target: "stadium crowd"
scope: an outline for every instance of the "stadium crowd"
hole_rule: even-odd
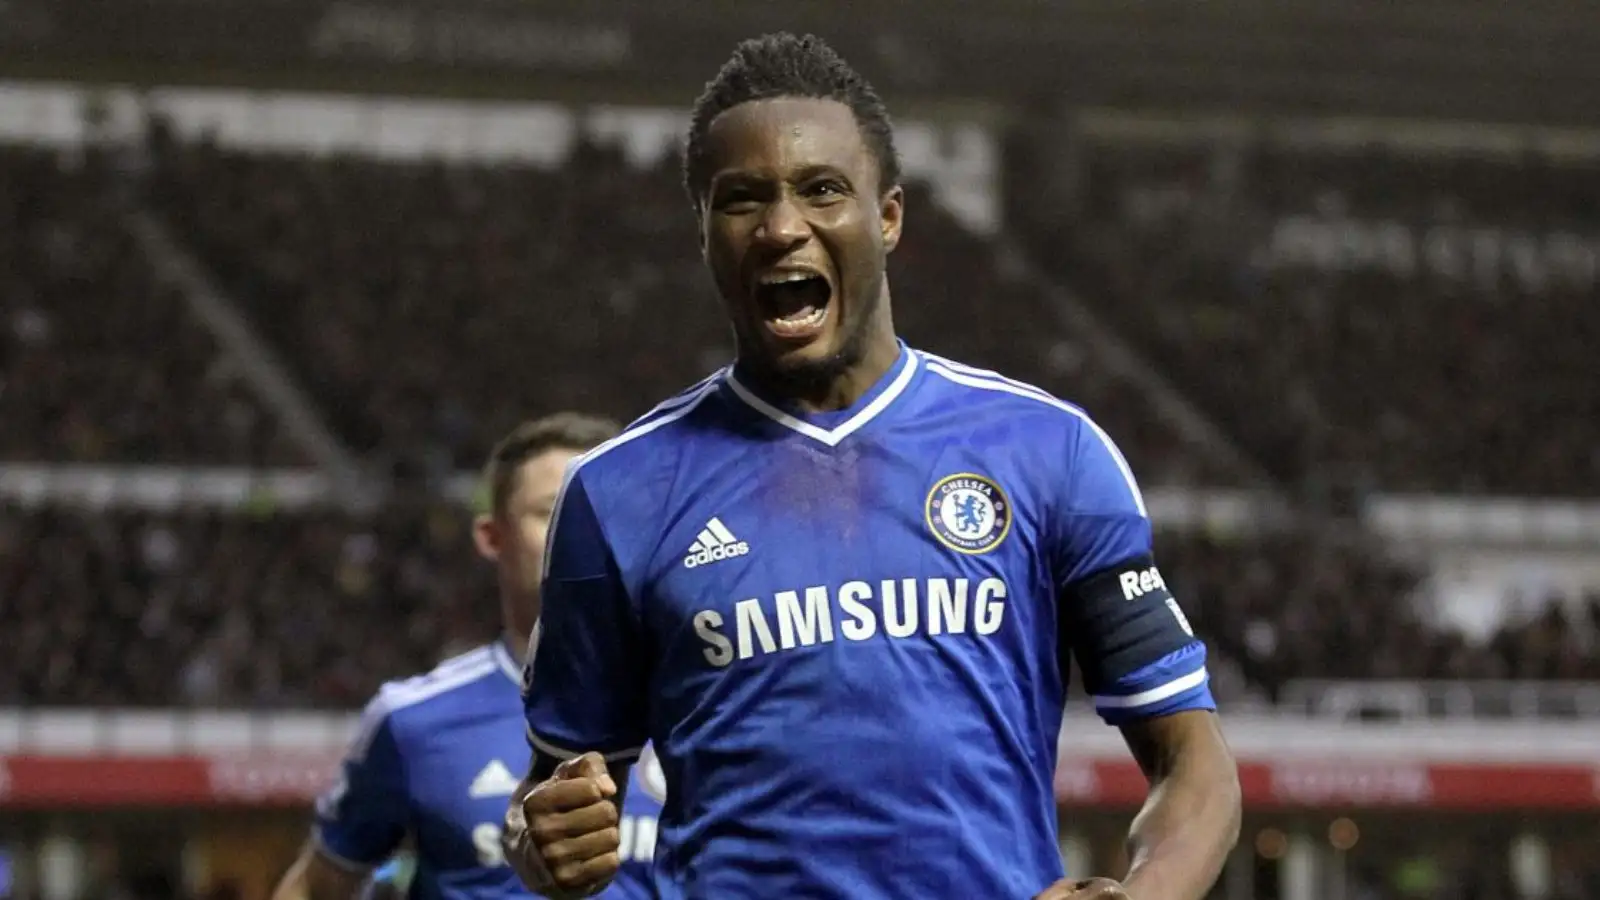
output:
[[[1600,249],[1592,228],[1600,216],[1600,167],[1593,159],[1556,164],[1533,156],[1500,158],[1363,148],[1344,151],[1254,143],[1156,142],[1084,138],[1072,166],[1057,166],[1052,190],[1011,191],[1010,214],[1036,257],[1180,382],[1194,400],[1274,473],[1285,479],[1359,490],[1594,496],[1600,489],[1600,379],[1595,378],[1594,347],[1600,344],[1600,318],[1593,314]]]
[[[0,705],[167,705],[359,708],[382,681],[429,668],[441,658],[493,635],[496,608],[490,573],[474,557],[465,515],[443,508],[394,509],[368,518],[334,513],[280,515],[267,508],[228,514],[195,511],[167,515],[8,508],[0,513],[0,628],[13,649],[0,664]]]
[[[1163,534],[1158,546],[1163,565],[1208,641],[1239,664],[1250,681],[1272,692],[1297,676],[1333,679],[1600,680],[1600,590],[1574,597],[1555,592],[1539,597],[1507,597],[1520,613],[1506,618],[1491,638],[1482,642],[1431,621],[1419,591],[1425,574],[1355,541],[1335,541],[1303,534],[1273,534],[1241,540],[1194,534]]]
[[[442,474],[474,466],[498,433],[524,417],[574,405],[628,418],[724,362],[728,351],[671,159],[637,170],[607,148],[584,145],[565,169],[313,158],[181,143],[158,134],[146,158],[0,147],[0,458],[8,462],[183,463],[270,466],[305,463],[128,233],[122,217],[136,203],[154,210],[218,277],[358,454]],[[1594,378],[1594,286],[1568,276],[1532,278],[1526,259],[1463,275],[1396,266],[1381,241],[1328,257],[1319,240],[1350,221],[1579,231],[1598,216],[1593,171],[1475,162],[1414,164],[1398,154],[1121,147],[1087,151],[1078,190],[1016,212],[1035,254],[1159,364],[1233,437],[1285,481],[1406,490],[1593,495],[1600,484],[1600,379]],[[416,500],[368,514],[253,508],[161,513],[0,504],[0,629],[13,651],[0,660],[0,704],[356,708],[384,679],[416,671],[494,634],[493,574],[473,554],[463,508]],[[1278,694],[1295,678],[1600,680],[1600,593],[1549,597],[1481,642],[1431,622],[1416,600],[1424,574],[1359,541],[1295,532],[1251,536],[1169,532],[1157,537],[1163,572],[1218,658],[1218,694]],[[1117,438],[1146,483],[1226,484],[1233,474],[1175,435],[1131,385],[1103,375],[1092,348],[1059,333],[1038,290],[992,262],[991,248],[913,184],[907,238],[893,260],[899,326],[913,343],[1044,386],[1087,407]],[[1466,848],[1438,872],[1355,872],[1352,897],[1511,896],[1483,855]],[[1557,900],[1600,895],[1592,844],[1559,852]]]
[[[190,316],[178,291],[162,283],[122,222],[127,181],[114,155],[92,151],[75,154],[18,147],[0,148],[0,314],[0,461],[149,464],[161,463],[280,464],[301,462],[296,448],[278,435],[272,421],[204,330]]]
[[[729,350],[698,257],[673,158],[639,170],[610,148],[582,144],[564,170],[268,154],[177,141],[158,128],[144,154],[0,150],[0,259],[14,275],[0,291],[7,319],[0,452],[14,460],[277,464],[301,461],[131,239],[121,217],[134,202],[155,208],[242,304],[357,452],[442,474],[472,465],[503,428],[526,416],[574,405],[627,417],[721,363]],[[1411,322],[1386,293],[1350,293],[1351,277],[1283,271],[1229,256],[1250,248],[1197,226],[1204,216],[1297,209],[1323,202],[1293,184],[1349,185],[1349,202],[1377,216],[1413,214],[1429,195],[1407,184],[1476,185],[1468,166],[1454,180],[1379,177],[1360,161],[1245,157],[1260,184],[1216,199],[1227,180],[1213,150],[1092,153],[1090,189],[1059,231],[1119,327],[1153,341],[1196,397],[1242,415],[1225,422],[1265,459],[1345,473],[1358,458],[1387,486],[1577,490],[1586,463],[1578,445],[1600,417],[1568,416],[1508,450],[1490,439],[1496,417],[1551,383],[1547,404],[1579,402],[1590,393],[1549,321],[1476,296],[1432,342],[1376,324]],[[450,644],[479,639],[489,589],[468,545],[461,510],[434,505],[386,511],[381,518],[259,510],[162,515],[6,508],[0,518],[5,629],[32,639],[0,669],[0,703],[355,704],[383,678],[424,666]],[[1294,534],[1243,539],[1176,533],[1162,537],[1164,567],[1238,684],[1272,695],[1294,677],[1596,678],[1600,598],[1552,600],[1546,615],[1512,622],[1486,644],[1431,626],[1412,600],[1421,576],[1365,545]],[[900,325],[912,342],[1040,384],[1087,406],[1118,439],[1146,483],[1225,483],[1228,474],[1162,424],[1136,389],[1099,373],[1092,351],[1059,334],[1036,287],[1006,275],[988,246],[913,184],[908,205],[917,213],[894,262]],[[1468,405],[1412,403],[1409,391],[1467,384],[1465,372],[1379,371],[1382,365],[1423,367],[1470,338],[1502,377],[1483,380]],[[1348,292],[1339,304],[1239,289],[1288,279]],[[1212,287],[1252,300],[1175,303],[1202,270],[1218,276]],[[399,614],[408,623],[395,642],[363,641],[377,623]],[[1270,435],[1340,434],[1313,449],[1274,444]],[[1506,356],[1545,346],[1550,368]],[[50,622],[64,622],[74,641],[41,640]],[[1142,268],[1131,261],[1169,256],[1182,264]],[[1504,193],[1482,198],[1460,190],[1480,206],[1511,203]],[[1501,469],[1484,462],[1484,448],[1515,465]],[[1587,211],[1562,207],[1558,225]]]
[[[0,661],[0,705],[111,704],[345,708],[358,706],[382,680],[413,672],[492,635],[495,605],[489,569],[472,552],[464,509],[426,503],[388,509],[370,515],[252,510],[163,514],[0,506],[0,632],[14,637],[15,651]],[[1164,571],[1199,632],[1245,676],[1242,685],[1218,684],[1222,692],[1254,689],[1271,694],[1295,677],[1376,678],[1600,679],[1600,592],[1584,598],[1553,597],[1543,615],[1509,621],[1492,640],[1476,644],[1453,632],[1429,627],[1408,603],[1416,575],[1359,552],[1291,536],[1228,540],[1165,532],[1158,537]]]
[[[634,168],[612,147],[582,144],[564,169],[276,155],[155,139],[148,200],[213,269],[324,403],[325,411],[359,452],[406,460],[435,470],[474,465],[485,447],[521,417],[572,405],[630,419],[726,362],[731,347],[697,249],[691,214],[672,155],[650,168]],[[1092,364],[1093,350],[1061,336],[1038,289],[999,273],[989,247],[940,208],[921,185],[911,185],[906,238],[892,259],[897,325],[913,344],[1053,390],[1088,408],[1126,445],[1148,481],[1225,484],[1230,473],[1183,444],[1137,392]]]

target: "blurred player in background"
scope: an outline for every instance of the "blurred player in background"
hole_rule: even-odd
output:
[[[704,900],[1088,897],[1199,900],[1213,884],[1239,832],[1240,789],[1209,690],[1204,652],[1154,565],[1150,522],[1134,476],[1110,438],[1080,410],[1030,386],[912,349],[895,336],[885,265],[902,232],[903,198],[889,117],[869,85],[818,38],[774,35],[741,44],[694,107],[684,167],[706,258],[737,339],[736,364],[663,404],[569,470],[551,527],[542,617],[532,645],[526,709],[534,765],[506,817],[511,860],[532,887],[552,897],[580,897],[604,883],[617,866],[609,813],[630,762],[652,739],[673,790],[664,808],[653,876],[658,897]],[[1131,868],[1125,879],[1064,880],[1052,786],[1070,657],[1075,657],[1102,718],[1121,729],[1152,787],[1130,835]]]
[[[408,852],[395,857],[372,873],[365,888],[360,896],[361,900],[404,900],[409,890],[409,885],[415,873],[415,860]]]
[[[528,761],[520,688],[520,658],[526,635],[539,615],[539,581],[546,530],[565,466],[578,455],[617,434],[610,421],[568,413],[524,424],[498,443],[486,466],[490,510],[474,520],[474,540],[481,554],[497,566],[503,639],[444,662],[428,674],[386,684],[368,707],[339,779],[318,804],[314,837],[281,882],[273,900],[352,900],[361,896],[488,899],[528,895],[502,856],[501,823],[506,803]],[[641,767],[619,828],[625,871],[606,896],[618,900],[645,897],[643,871],[649,867],[664,784],[654,763]],[[406,872],[393,857],[408,842],[414,867]]]

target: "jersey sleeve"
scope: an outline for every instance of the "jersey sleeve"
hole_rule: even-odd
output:
[[[380,693],[365,709],[358,732],[334,782],[317,801],[314,841],[320,853],[331,861],[353,871],[366,871],[385,862],[402,843],[408,830],[409,814],[404,766],[384,693]]]
[[[1151,523],[1134,474],[1111,439],[1093,421],[1083,418],[1072,441],[1070,464],[1056,512],[1052,566],[1057,576],[1061,608],[1058,616],[1061,652],[1074,655],[1098,713],[1109,724],[1118,725],[1139,719],[1198,709],[1215,710],[1206,667],[1206,651],[1166,584],[1154,560]]]
[[[650,658],[640,622],[584,482],[584,470],[574,466],[567,474],[547,539],[541,615],[531,639],[524,678],[524,706],[528,736],[534,752],[565,759],[594,750],[614,762],[630,761],[638,756],[645,742],[647,729],[646,677]]]

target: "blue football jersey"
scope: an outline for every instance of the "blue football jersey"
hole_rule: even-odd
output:
[[[363,873],[383,864],[410,838],[416,861],[408,895],[416,900],[491,900],[530,897],[504,859],[501,837],[507,804],[530,760],[522,713],[520,672],[504,645],[496,643],[449,660],[427,674],[385,685],[368,705],[338,779],[318,801],[314,838],[322,855]],[[602,897],[633,900],[647,880],[664,782],[657,767],[638,766],[626,797],[625,864],[616,884]]]
[[[1153,562],[1150,521],[1133,473],[1109,437],[1081,410],[1036,388],[902,346],[897,364],[850,409],[804,414],[744,383],[733,366],[670,400],[569,467],[549,538],[543,614],[532,644],[525,717],[534,751],[560,757],[591,750],[626,760],[652,741],[672,790],[665,800],[653,874],[661,898],[1028,898],[1062,876],[1052,784],[1070,661],[1075,657],[1100,715],[1109,723],[1212,707],[1204,652]]]

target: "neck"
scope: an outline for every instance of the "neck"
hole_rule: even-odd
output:
[[[816,372],[783,373],[766,370],[761,366],[750,366],[744,375],[763,389],[791,400],[803,413],[822,413],[848,408],[861,399],[894,365],[900,354],[899,342],[895,334],[887,296],[885,296],[874,313],[859,351],[851,361],[838,367]]]
[[[525,663],[525,654],[529,635],[517,636],[512,629],[508,627],[502,633],[499,639],[512,660],[520,665]]]
[[[851,407],[887,374],[898,358],[899,348],[891,332],[886,339],[872,338],[861,359],[827,381],[812,385],[796,385],[791,388],[790,397],[803,412],[813,413],[834,411]]]
[[[540,613],[540,605],[537,595],[527,598],[519,597],[518,592],[507,584],[502,584],[500,592],[502,628],[501,640],[513,660],[524,665],[527,647],[530,639],[530,632]]]

